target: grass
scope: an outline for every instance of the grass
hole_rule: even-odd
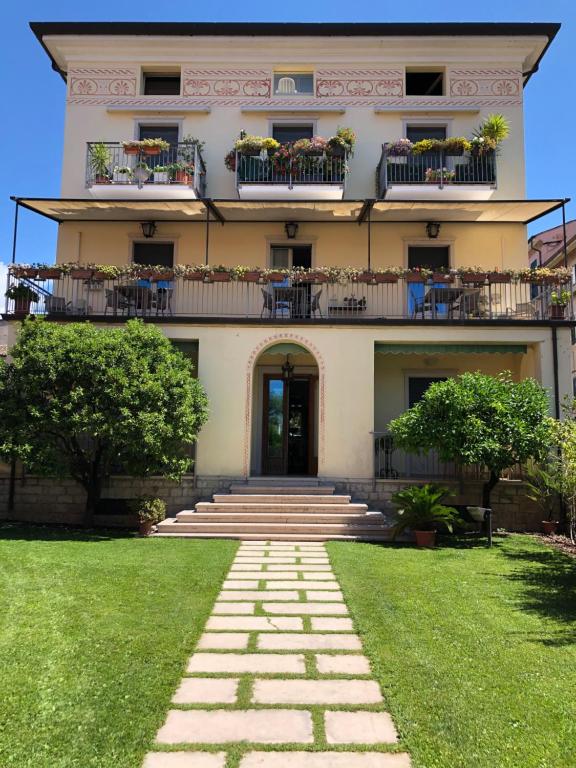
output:
[[[576,561],[523,535],[496,540],[495,548],[443,546],[435,551],[419,551],[412,548],[330,542],[328,549],[352,615],[401,736],[401,746],[411,752],[414,768],[570,768],[576,763]]]
[[[138,768],[168,710],[170,699],[183,673],[186,660],[193,651],[236,550],[235,542],[152,539],[7,526],[0,528],[0,657],[3,661],[0,677],[0,767],[5,768]]]

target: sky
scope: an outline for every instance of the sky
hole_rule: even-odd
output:
[[[11,261],[14,209],[10,196],[55,197],[59,196],[65,105],[65,84],[51,68],[50,62],[28,27],[28,21],[232,21],[353,22],[524,21],[561,22],[563,27],[525,91],[527,190],[529,198],[576,197],[576,165],[573,142],[576,113],[575,82],[576,76],[576,3],[572,0],[500,0],[494,3],[464,3],[460,0],[414,0],[406,4],[384,0],[366,0],[359,6],[337,0],[325,0],[274,7],[268,1],[252,0],[249,5],[228,0],[206,3],[186,1],[163,3],[141,0],[137,3],[120,0],[101,0],[95,4],[68,0],[6,1],[3,11],[3,39],[0,48],[0,67],[6,112],[0,123],[0,142],[4,150],[0,186],[0,264]],[[21,209],[18,232],[17,261],[26,263],[54,261],[57,224]],[[532,228],[532,232],[559,224],[558,214],[552,214]],[[576,201],[567,206],[567,218],[576,218]]]

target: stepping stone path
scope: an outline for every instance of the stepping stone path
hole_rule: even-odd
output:
[[[378,683],[371,679],[371,672],[322,542],[245,542],[241,545],[196,650],[188,662],[186,674],[174,694],[170,711],[156,738],[154,750],[147,754],[142,768],[410,768],[410,757],[397,749],[398,737],[390,715],[386,712]]]

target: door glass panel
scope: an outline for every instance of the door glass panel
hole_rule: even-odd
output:
[[[407,138],[414,143],[424,139],[437,139],[442,140],[446,139],[446,126],[426,126],[406,126],[406,138]]]
[[[284,421],[284,393],[285,385],[283,379],[269,379],[267,383],[268,389],[268,404],[266,441],[268,464],[268,471],[272,473],[282,473],[283,469],[283,465]]]
[[[439,381],[446,381],[446,377],[427,377],[423,376],[421,377],[410,377],[408,384],[409,391],[408,392],[409,407],[411,407],[421,400],[423,396],[430,386],[432,384]]]
[[[309,388],[310,384],[308,379],[292,379],[289,385],[288,420],[288,474],[300,475],[307,474],[309,470],[308,463],[309,399]]]
[[[293,142],[303,138],[311,139],[313,136],[313,126],[310,124],[306,125],[273,125],[273,138],[280,142],[281,144]]]
[[[139,136],[140,140],[154,138],[161,138],[168,142],[173,146],[177,144],[179,131],[176,125],[169,126],[163,125],[139,125]]]
[[[290,250],[288,247],[274,246],[271,249],[271,266],[278,269],[289,268],[290,265],[289,260],[290,254]]]
[[[437,271],[447,271],[449,267],[449,246],[411,246],[408,250],[408,269],[424,268]],[[446,305],[436,305],[433,309],[426,300],[431,288],[437,287],[441,284],[434,284],[410,283],[408,287],[408,303],[411,316],[424,316],[425,312],[431,311],[442,314],[446,312]]]
[[[174,243],[165,243],[135,242],[133,248],[133,260],[135,264],[154,266],[161,265],[169,268],[173,267],[174,255]]]

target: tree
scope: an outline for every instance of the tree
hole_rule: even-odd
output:
[[[548,398],[544,389],[533,378],[514,383],[508,371],[494,378],[477,372],[465,374],[432,384],[419,402],[389,424],[396,446],[413,453],[425,453],[435,449],[442,461],[452,461],[461,466],[479,464],[489,469],[489,479],[483,484],[482,505],[489,508],[491,494],[503,470],[516,464],[522,464],[531,459],[539,460],[547,454],[550,442],[551,420],[548,416]]]
[[[554,489],[558,489],[564,501],[568,534],[573,544],[576,542],[576,400],[571,401],[568,397],[563,405],[565,420],[552,422],[552,436],[556,451],[549,456],[548,470],[554,482]]]
[[[44,475],[71,476],[83,486],[87,494],[85,524],[90,525],[105,481],[119,464],[127,474],[138,476],[161,474],[176,480],[191,466],[189,451],[207,417],[207,400],[202,386],[193,376],[192,365],[159,330],[138,320],[129,321],[123,328],[99,328],[89,323],[57,324],[29,318],[24,322],[17,342],[11,350],[12,362],[0,361],[0,454],[20,458],[31,472]]]

